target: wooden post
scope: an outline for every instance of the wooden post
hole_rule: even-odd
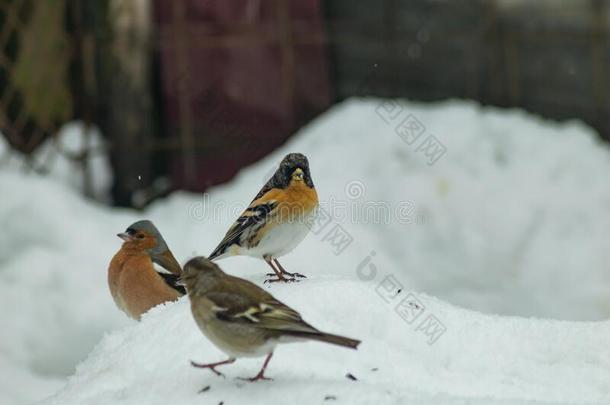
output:
[[[152,13],[150,0],[109,0],[108,19],[111,32],[111,42],[107,50],[111,59],[110,65],[107,69],[106,86],[100,89],[100,93],[108,92],[108,109],[103,130],[111,140],[113,149],[112,162],[115,176],[113,190],[114,204],[121,206],[133,206],[132,196],[134,192],[150,184],[151,154],[147,140],[153,136],[150,57],[151,51]]]
[[[176,58],[176,62],[179,73],[179,78],[177,83],[178,91],[179,127],[181,143],[181,151],[184,161],[184,170],[185,180],[187,187],[194,187],[196,173],[195,148],[195,141],[193,133],[192,124],[193,120],[191,106],[190,86],[192,85],[188,54],[189,50],[188,23],[186,16],[185,4],[184,0],[174,1],[172,27],[174,31]]]
[[[608,74],[605,61],[608,35],[606,18],[607,14],[607,3],[602,0],[591,0],[591,59],[593,86],[595,106],[596,125],[599,126],[602,137],[606,139],[610,139],[610,125],[608,122],[607,114],[610,110],[607,105],[608,101],[607,93],[608,91]]]

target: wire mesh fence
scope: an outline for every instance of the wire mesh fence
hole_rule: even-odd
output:
[[[0,158],[0,163],[8,162],[11,154],[20,154],[23,169],[46,173],[60,155],[76,164],[83,173],[85,194],[91,194],[88,179],[87,155],[91,152],[86,142],[81,150],[70,149],[57,140],[58,129],[64,124],[77,118],[87,119],[86,126],[90,124],[91,114],[86,111],[87,101],[82,92],[90,80],[91,72],[84,72],[87,48],[91,49],[91,43],[84,40],[82,29],[83,23],[80,2],[68,0],[51,0],[43,2],[36,2],[29,0],[1,0],[0,5],[0,130],[8,146],[2,149],[4,156]],[[51,142],[53,153],[46,153],[34,160],[34,153],[44,142]],[[84,130],[85,141],[89,131]]]

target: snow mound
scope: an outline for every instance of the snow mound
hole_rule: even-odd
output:
[[[134,214],[115,212],[88,202],[68,186],[47,178],[8,172],[0,174],[0,188],[10,191],[10,197],[0,199],[0,214],[4,230],[0,234],[0,311],[3,327],[0,347],[0,380],[7,384],[6,390],[0,388],[0,404],[22,404],[49,394],[61,386],[64,377],[73,373],[74,367],[100,339],[104,332],[128,324],[122,315],[114,311],[112,299],[108,296],[105,271],[108,260],[113,254],[117,229],[125,228],[124,224],[137,218]],[[5,401],[3,395],[15,396],[15,401]],[[16,383],[16,375],[23,375],[23,379]],[[21,368],[28,372],[15,373]]]
[[[453,101],[431,104],[374,99],[348,101],[335,107],[308,126],[277,152],[243,172],[230,185],[216,188],[194,208],[208,208],[208,212],[192,211],[208,234],[222,233],[254,194],[286,152],[299,151],[309,156],[313,178],[324,210],[332,220],[284,260],[294,267],[316,274],[352,272],[356,265],[373,252],[378,267],[394,274],[404,286],[436,296],[453,304],[482,312],[572,320],[600,320],[610,317],[610,243],[608,237],[610,226],[610,189],[603,173],[610,173],[610,151],[589,128],[578,122],[558,123],[541,119],[521,111],[481,107],[473,102]],[[332,246],[332,238],[326,237],[334,225],[340,225],[354,241],[342,253]],[[428,136],[441,141],[446,151],[432,164],[424,152]],[[424,129],[417,141],[410,144],[400,122],[412,123],[414,118]],[[226,263],[237,272],[246,264],[232,259]],[[215,245],[215,241],[200,251],[205,253]],[[316,261],[311,261],[311,252],[316,252]],[[392,121],[387,110],[398,117]]]
[[[489,316],[457,308],[430,297],[402,291],[392,304],[380,299],[372,284],[349,278],[336,277],[308,280],[296,286],[276,286],[271,289],[276,296],[300,310],[304,318],[323,329],[361,338],[363,342],[357,352],[318,343],[297,343],[279,346],[266,373],[275,381],[252,384],[241,382],[235,378],[255,375],[264,359],[243,359],[223,368],[226,378],[217,377],[209,371],[192,368],[188,361],[217,361],[227,358],[202,336],[191,317],[188,299],[154,309],[138,324],[113,333],[105,337],[61,391],[42,403],[46,405],[141,404],[166,404],[168,400],[185,405],[207,403],[324,403],[326,397],[334,397],[340,403],[354,404],[457,403],[505,404],[550,403],[608,403],[610,399],[610,353],[607,342],[610,331],[610,323],[581,323]],[[411,324],[393,310],[403,299],[419,302],[425,309]],[[443,329],[420,327],[429,314],[442,321]],[[347,379],[348,373],[358,380]]]
[[[244,170],[235,180],[204,195],[178,192],[140,212],[104,207],[83,199],[69,182],[26,175],[15,169],[0,171],[0,189],[11,192],[0,200],[0,316],[4,325],[0,342],[0,404],[26,404],[54,393],[107,332],[106,336],[65,387],[46,403],[154,403],[167,398],[206,401],[206,396],[229,399],[244,392],[257,403],[294,391],[323,402],[326,395],[367,403],[413,401],[417,403],[523,403],[528,400],[601,403],[608,390],[608,322],[565,322],[570,321],[600,321],[610,316],[610,253],[607,234],[610,227],[610,190],[602,173],[610,172],[610,153],[589,128],[577,122],[557,124],[518,111],[482,108],[474,103],[453,101],[431,104],[383,100],[351,100],[335,107],[307,127],[273,155]],[[324,212],[314,232],[295,251],[280,260],[288,270],[306,274],[309,278],[297,286],[275,287],[271,290],[319,328],[364,340],[358,353],[316,343],[280,347],[269,368],[277,382],[236,389],[232,378],[223,381],[189,367],[188,360],[214,360],[222,357],[194,327],[185,301],[152,311],[141,324],[132,324],[114,306],[106,284],[106,265],[121,243],[115,235],[137,219],[148,218],[155,222],[180,262],[211,252],[232,222],[260,188],[284,154],[296,151],[307,154]],[[225,271],[261,284],[267,269],[264,263],[248,258],[231,258],[219,262]],[[230,378],[255,372],[261,361],[246,359],[226,368]],[[418,291],[419,305],[396,308],[409,291]],[[447,330],[431,346],[426,331],[435,324]],[[440,156],[421,144],[427,139],[440,141],[445,152]],[[419,306],[426,311],[410,323],[402,319]],[[544,320],[492,316],[481,313],[556,319]],[[206,394],[194,395],[206,383],[214,385]],[[347,371],[359,378],[357,382],[345,380]]]

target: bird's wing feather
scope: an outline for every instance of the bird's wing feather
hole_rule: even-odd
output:
[[[166,284],[177,291],[183,295],[187,294],[185,287],[181,284],[180,279],[180,275],[178,275],[171,273],[167,273],[156,271],[157,274],[162,277]]]
[[[225,284],[217,291],[207,292],[206,297],[224,310],[217,313],[217,317],[224,321],[247,324],[254,327],[282,331],[295,331],[315,333],[318,331],[302,319],[299,313],[281,302],[257,286],[244,280],[231,278],[230,282]]]
[[[151,258],[154,264],[163,268],[163,271],[159,271],[159,269],[155,268],[156,272],[167,272],[179,275],[182,273],[182,269],[180,265],[175,258],[171,251],[168,248],[164,253],[160,254],[151,254]]]
[[[250,233],[264,225],[268,219],[272,215],[273,209],[277,206],[277,202],[273,200],[261,201],[255,200],[235,222],[229,230],[223,239],[212,253],[210,254],[209,259],[212,260],[226,252],[233,244],[241,245],[244,236],[247,238]]]

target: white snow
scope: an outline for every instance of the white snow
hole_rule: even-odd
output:
[[[358,352],[317,343],[280,345],[271,361],[267,374],[276,380],[252,385],[238,381],[235,377],[254,376],[264,359],[244,359],[223,368],[226,378],[220,378],[208,371],[191,368],[188,361],[222,361],[227,357],[204,339],[191,318],[187,298],[177,304],[155,309],[139,324],[108,335],[80,367],[67,386],[44,404],[164,404],[168,402],[184,404],[211,403],[292,403],[298,400],[308,403],[323,403],[326,396],[336,396],[338,403],[352,404],[357,403],[463,403],[458,400],[480,399],[482,403],[527,403],[541,400],[550,403],[603,403],[610,386],[610,353],[606,348],[610,324],[575,323],[483,315],[454,307],[427,296],[419,296],[426,310],[442,320],[448,331],[434,344],[429,346],[427,336],[402,320],[367,284],[342,277],[324,277],[294,286],[273,287],[273,293],[300,310],[305,318],[321,328],[360,338],[364,340]],[[345,377],[349,372],[359,380],[351,381]],[[210,391],[198,394],[199,390],[209,385]]]
[[[610,394],[610,286],[609,257],[610,193],[604,173],[610,171],[610,151],[589,128],[577,122],[558,124],[517,111],[483,108],[474,103],[456,101],[428,104],[374,100],[351,100],[332,109],[302,131],[277,152],[241,173],[232,183],[215,188],[206,196],[179,192],[141,212],[105,208],[85,200],[72,188],[56,179],[32,177],[12,170],[0,171],[0,188],[11,193],[0,201],[0,317],[4,324],[0,346],[0,404],[25,404],[50,395],[42,404],[258,403],[290,403],[298,399],[310,403],[409,403],[438,404],[609,403]],[[289,270],[306,274],[309,278],[297,285],[271,286],[269,291],[302,313],[304,318],[319,328],[363,340],[358,352],[317,343],[280,345],[267,371],[276,381],[245,385],[233,377],[254,375],[264,359],[244,359],[225,367],[226,380],[189,366],[188,361],[217,361],[225,357],[200,334],[191,318],[187,299],[152,310],[139,324],[129,321],[115,308],[106,285],[106,266],[121,242],[115,235],[136,219],[149,218],[156,223],[180,262],[198,254],[209,254],[285,153],[295,151],[308,155],[317,189],[330,222],[280,261]],[[219,262],[226,271],[262,284],[267,265],[254,259],[236,257]],[[410,113],[426,128],[419,142],[408,145],[393,130]],[[447,150],[432,166],[418,144],[432,133]],[[339,224],[353,241],[340,254],[330,242]],[[400,111],[399,118],[390,121],[388,111]],[[417,302],[419,309],[401,304]],[[351,372],[359,381],[345,378]]]

